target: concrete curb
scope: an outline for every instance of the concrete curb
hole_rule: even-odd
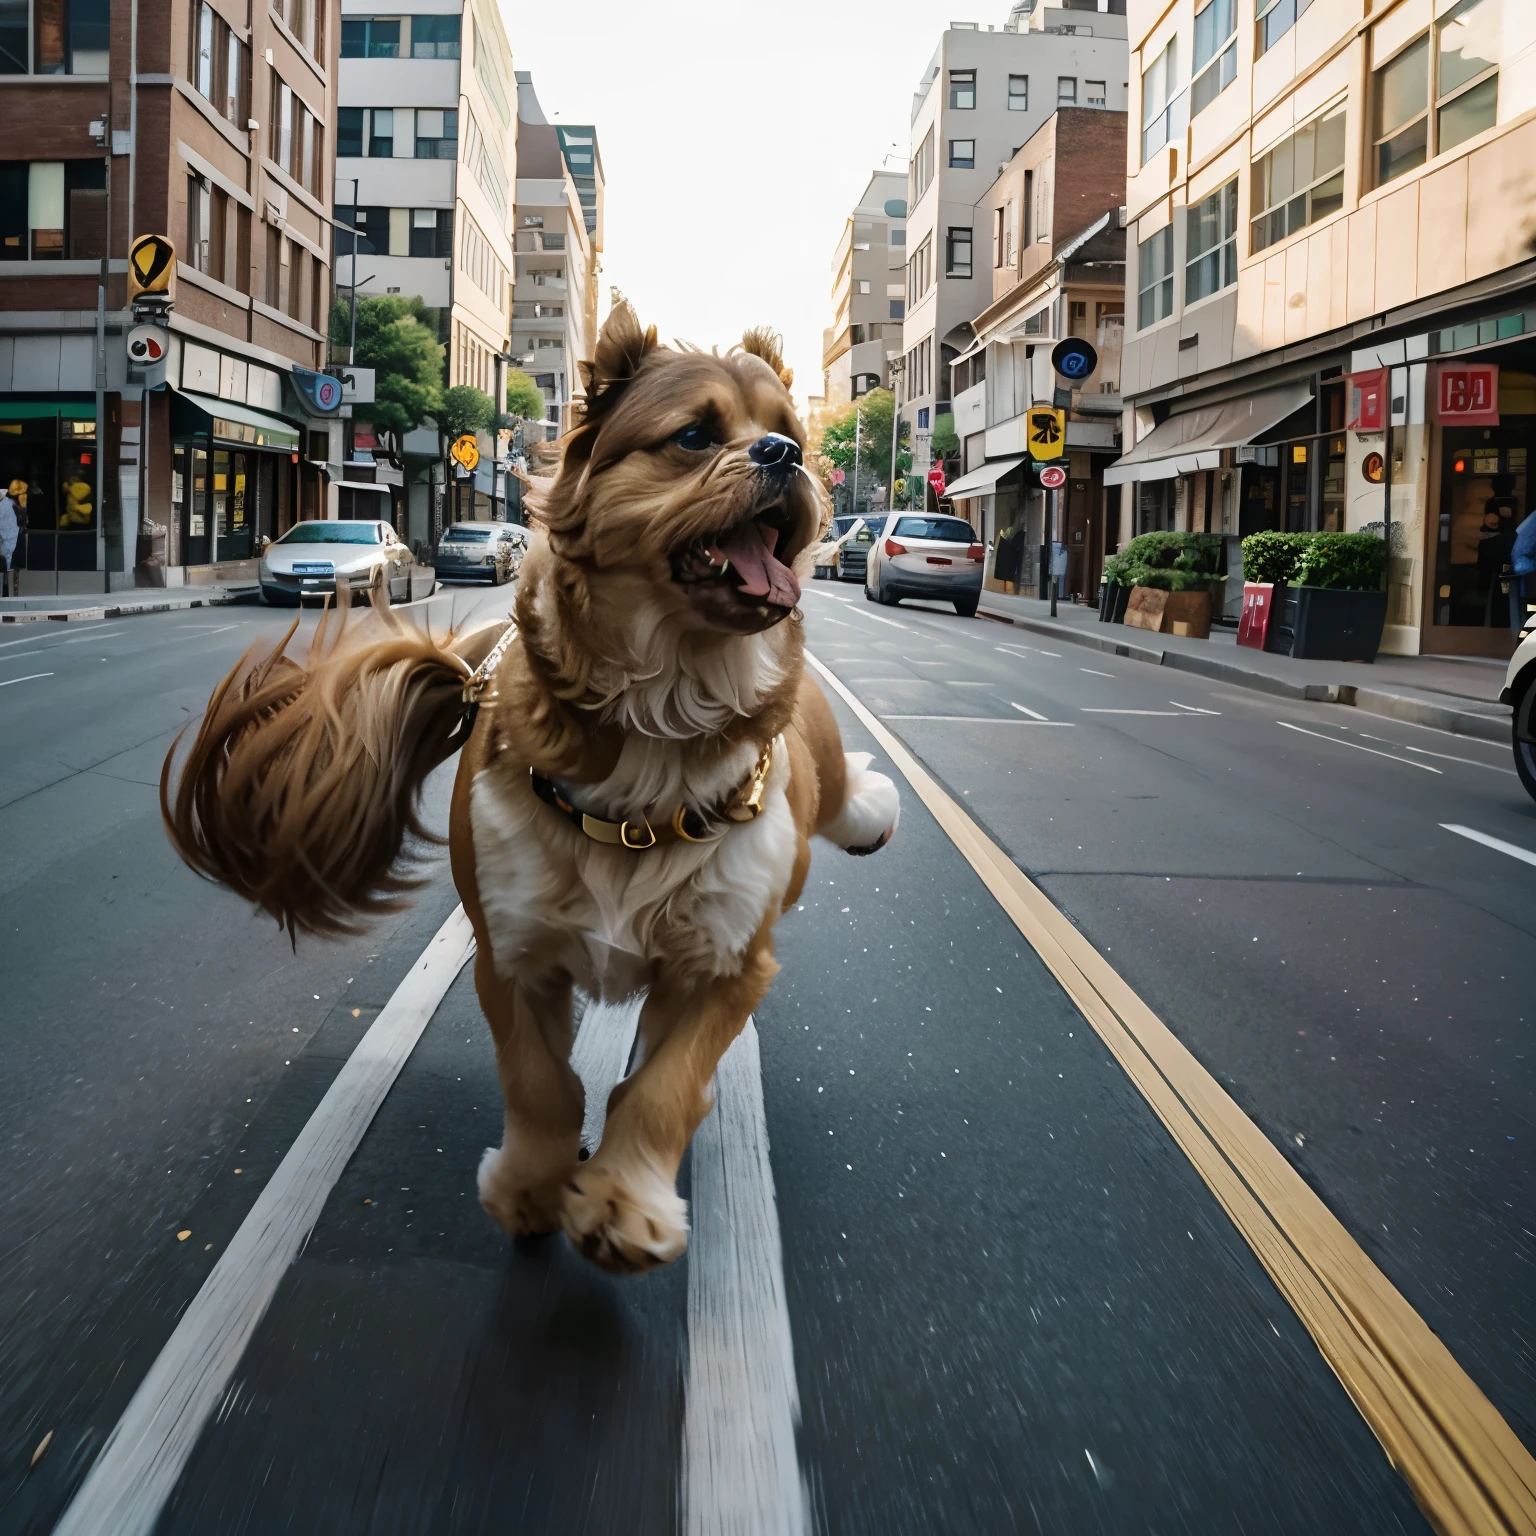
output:
[[[1511,727],[1509,714],[1488,713],[1439,704],[1414,696],[1350,684],[1292,682],[1251,671],[1213,657],[1191,655],[1082,632],[1073,626],[1009,614],[983,605],[979,611],[985,617],[1058,640],[1128,659],[1187,672],[1246,689],[1285,698],[1350,706],[1378,715],[1500,744],[1508,742]]]
[[[239,601],[248,595],[243,593],[221,592],[185,598],[170,598],[153,602],[128,604],[112,604],[56,610],[41,609],[0,612],[0,624],[48,622],[100,621],[104,619],[119,619],[139,615],[225,605]]]

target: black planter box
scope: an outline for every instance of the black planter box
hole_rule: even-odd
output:
[[[1114,582],[1103,582],[1100,589],[1099,621],[1107,623],[1123,623],[1132,590]]]
[[[1301,586],[1276,586],[1265,650],[1305,659],[1375,662],[1384,629],[1387,601],[1386,591],[1364,592]]]

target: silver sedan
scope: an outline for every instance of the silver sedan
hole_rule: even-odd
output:
[[[258,574],[263,598],[268,604],[293,606],[307,597],[318,599],[333,591],[338,577],[345,577],[354,593],[370,594],[381,588],[389,602],[405,602],[411,599],[411,575],[415,557],[386,522],[342,520],[313,520],[300,522],[263,550]]]

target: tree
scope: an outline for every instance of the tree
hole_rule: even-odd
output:
[[[955,430],[955,419],[953,414],[946,413],[936,417],[931,446],[932,457],[935,463],[946,463],[959,457],[961,445]]]
[[[511,416],[528,420],[544,420],[546,413],[546,404],[542,392],[532,378],[525,372],[519,369],[511,369],[507,376],[506,410]]]
[[[872,486],[889,484],[895,396],[887,389],[873,389],[856,401],[834,409],[818,422],[810,444],[809,465],[831,490],[831,470],[841,469],[847,478],[847,493],[851,506],[867,499]],[[910,469],[911,459],[904,422],[895,466],[899,477]],[[858,484],[854,485],[856,433]]]
[[[490,430],[496,422],[497,414],[494,401],[482,391],[471,385],[458,385],[443,391],[437,416],[439,428],[449,439]]]
[[[371,424],[381,438],[387,458],[401,462],[403,435],[436,415],[441,407],[444,351],[425,322],[425,308],[420,299],[388,295],[357,301],[356,363],[375,370],[375,402],[354,406],[354,418]],[[338,300],[332,311],[332,344],[346,347],[350,334],[349,305]]]

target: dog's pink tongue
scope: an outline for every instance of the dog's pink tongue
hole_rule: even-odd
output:
[[[718,553],[728,560],[741,578],[742,591],[786,608],[794,607],[801,594],[800,584],[792,570],[773,555],[780,530],[748,521],[726,541],[717,544]]]

